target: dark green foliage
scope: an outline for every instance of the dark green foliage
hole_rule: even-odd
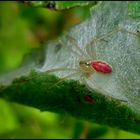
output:
[[[52,75],[43,74],[39,74],[35,72],[31,71],[33,72],[28,76],[25,76],[18,79],[15,79],[11,85],[7,86],[1,86],[0,91],[0,97],[2,97],[8,100],[29,106],[31,106],[40,109],[40,111],[49,111],[58,113],[62,113],[62,114],[66,112],[71,115],[77,118],[86,120],[96,122],[100,124],[103,124],[133,132],[138,133],[140,133],[140,118],[133,112],[122,102],[111,98],[105,97],[96,92],[90,92],[84,85],[80,85],[78,82],[74,81],[65,81],[60,84],[53,86],[54,84],[55,83],[59,81],[59,79]],[[94,103],[91,104],[84,100],[85,95],[90,95],[94,99]]]

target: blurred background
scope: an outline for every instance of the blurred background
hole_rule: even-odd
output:
[[[89,11],[89,6],[81,7],[77,7],[64,11],[59,11],[51,10],[44,8],[31,7],[20,2],[7,2],[1,1],[0,4],[0,74],[14,69],[20,65],[24,56],[25,55],[32,51],[32,50],[43,46],[43,44],[50,40],[54,39],[61,35],[64,31],[77,24],[81,22],[90,16]],[[138,135],[105,126],[103,126],[85,121],[76,119],[72,117],[67,114],[61,115],[50,112],[41,112],[37,109],[13,103],[8,102],[0,98],[0,138],[79,138],[77,139],[84,138],[140,138],[140,135]]]

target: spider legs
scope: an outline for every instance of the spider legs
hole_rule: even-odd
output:
[[[112,36],[113,34],[118,32],[127,33],[131,35],[133,35],[139,37],[140,37],[140,32],[139,31],[135,32],[129,31],[125,29],[121,28],[118,28],[114,30],[104,34],[99,37],[94,37],[91,42],[86,45],[86,50],[87,54],[89,54],[92,59],[95,60],[96,58],[96,53],[95,46],[96,48],[96,43],[100,41],[103,41],[107,43],[108,41],[107,42],[106,38]]]
[[[78,47],[77,40],[71,36],[67,34],[66,36],[69,40],[74,46],[71,47],[73,47],[80,53],[80,57],[85,57],[83,58],[89,59],[90,58],[89,54],[85,53],[79,46]]]

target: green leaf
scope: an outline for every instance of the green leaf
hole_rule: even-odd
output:
[[[44,73],[40,73],[40,74],[37,73],[32,71],[30,75],[15,79],[12,83],[11,85],[3,86],[0,87],[0,97],[6,99],[6,100],[33,107],[40,109],[40,111],[49,111],[58,113],[62,114],[66,112],[74,117],[80,119],[107,125],[136,133],[140,133],[140,127],[139,122],[140,120],[139,115],[133,112],[124,104],[119,101],[105,97],[98,92],[91,92],[87,89],[85,85],[82,85],[75,81],[65,81],[59,85],[55,86],[52,86],[59,81],[59,79],[52,75],[48,75]],[[85,96],[86,96],[89,95],[93,98],[94,102],[92,104],[85,101]]]
[[[129,4],[128,11],[129,9],[129,15],[134,18],[136,19],[136,18],[140,20],[140,2],[138,1],[131,1]]]
[[[91,4],[95,4],[97,2],[93,1],[95,2],[87,1],[62,1],[64,2],[60,1],[62,2],[57,1],[56,4],[56,9],[59,10],[68,9],[73,7],[82,6],[86,6]]]
[[[61,10],[69,9],[74,7],[78,7],[91,5],[96,4],[96,1],[91,1],[93,2],[89,1],[23,1],[26,3],[32,6],[37,7],[45,7],[50,9]]]

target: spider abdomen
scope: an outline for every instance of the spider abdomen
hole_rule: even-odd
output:
[[[105,73],[103,74],[108,74],[112,72],[112,67],[107,63],[100,60],[93,60],[95,61],[91,61],[91,66],[96,72]]]

